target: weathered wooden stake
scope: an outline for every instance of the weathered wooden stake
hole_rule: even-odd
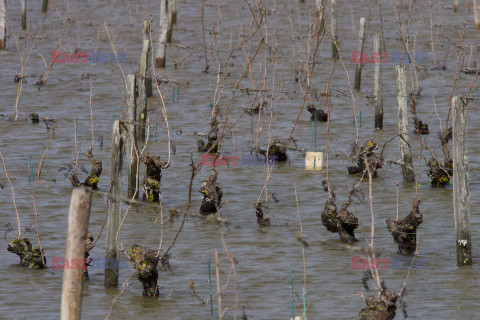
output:
[[[174,0],[167,0],[167,15],[168,19],[167,30],[166,42],[171,44],[172,36],[173,22],[173,18],[175,2]]]
[[[137,133],[137,137],[138,141],[144,142],[145,138],[147,114],[148,110],[147,105],[147,72],[149,64],[150,50],[150,42],[149,38],[150,30],[150,26],[148,22],[144,20],[143,27],[143,36],[144,36],[142,52],[140,62],[139,74],[138,79],[138,102],[139,114],[137,122],[139,123]]]
[[[332,38],[333,36],[331,47],[332,45],[332,59],[336,60],[338,57],[338,44],[339,46],[336,28],[336,24],[337,22],[335,14],[335,10],[336,0],[331,0],[330,3],[330,14],[331,32]]]
[[[378,60],[375,60],[374,79],[374,84],[375,106],[375,129],[383,129],[383,104],[382,81],[382,73],[381,58],[380,39],[380,35],[375,33],[374,38],[374,56]]]
[[[43,0],[42,7],[42,12],[46,13],[48,9],[48,2],[50,1],[46,0]]]
[[[117,234],[121,219],[122,203],[121,199],[122,195],[122,172],[125,154],[126,145],[128,141],[129,130],[122,121],[116,120],[113,125],[112,132],[112,143],[110,165],[110,198],[108,203],[106,249],[105,258],[106,264],[104,285],[107,287],[115,287],[118,285],[119,271],[118,261],[119,257],[119,240]]]
[[[6,7],[5,0],[0,0],[0,50],[5,50],[6,48]]]
[[[138,184],[139,179],[137,173],[138,162],[137,151],[138,151],[137,144],[137,127],[135,122],[136,120],[137,100],[138,94],[136,85],[137,81],[137,77],[133,74],[129,74],[127,77],[127,107],[126,105],[127,120],[129,131],[128,156],[129,154],[128,182],[128,197],[131,198],[135,195],[135,198],[138,198],[138,190],[139,182]]]
[[[473,0],[474,14],[476,28],[480,28],[480,12],[478,2],[478,0]]]
[[[91,192],[84,188],[75,188],[72,193],[69,211],[67,231],[67,237],[65,255],[66,261],[71,265],[75,263],[80,267],[85,258],[85,237],[87,230],[90,212],[91,198]],[[82,290],[83,275],[84,271],[82,267],[65,268],[63,274],[63,280],[61,306],[61,320],[79,320],[81,312]]]
[[[159,25],[160,30],[159,32],[160,34],[157,46],[155,66],[158,68],[165,68],[166,50],[167,31],[168,23],[167,0],[161,0],[160,5],[160,27]]]
[[[21,0],[21,9],[22,13],[21,22],[21,27],[24,31],[25,30],[27,29],[26,10],[26,0]]]
[[[365,25],[366,21],[364,17],[360,17],[360,26],[358,44],[357,49],[360,53],[360,59],[356,66],[355,77],[354,87],[356,90],[360,90],[361,82],[361,74],[363,55],[364,40],[365,32]]]
[[[463,97],[453,97],[452,101],[453,117],[453,200],[455,223],[455,232],[457,259],[457,265],[472,265],[472,253],[470,217],[469,192],[468,159],[466,120],[467,115],[466,102]]]
[[[324,0],[316,0],[316,4],[318,15],[319,31],[320,35],[322,35],[323,36],[325,32],[325,11],[323,7],[325,2]]]
[[[399,138],[401,157],[402,155],[402,170],[404,181],[411,182],[415,182],[414,172],[413,168],[412,159],[411,148],[409,143],[408,128],[407,94],[406,91],[406,83],[405,66],[396,65],[397,89],[397,96],[398,114],[399,132],[400,138]]]
[[[459,0],[454,0],[454,12],[459,12]]]
[[[171,0],[173,1],[173,5],[172,9],[173,7],[172,18],[172,23],[175,24],[177,23],[177,0]]]

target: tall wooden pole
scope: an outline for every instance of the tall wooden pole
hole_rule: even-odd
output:
[[[147,72],[149,64],[150,50],[150,26],[148,22],[144,20],[143,27],[143,45],[141,57],[140,62],[139,75],[137,80],[138,84],[138,102],[139,114],[137,122],[139,123],[137,130],[137,137],[138,141],[144,142],[145,140],[146,124],[148,108],[147,105]]]
[[[166,50],[167,31],[168,25],[167,0],[161,0],[160,5],[160,35],[158,40],[155,65],[158,68],[165,68]]]
[[[136,75],[130,73],[127,77],[127,104],[126,109],[129,132],[128,154],[129,156],[128,181],[128,197],[131,198],[135,195],[135,198],[138,198],[138,193],[139,179],[137,174],[138,160],[137,154],[138,150],[137,143],[136,123],[137,99],[137,86],[136,88],[137,79]]]
[[[363,51],[364,44],[365,30],[365,25],[366,21],[364,17],[360,17],[360,26],[358,44],[357,49],[360,53],[360,59],[356,66],[355,77],[354,87],[356,90],[360,90],[361,82],[361,71],[362,67]]]
[[[408,115],[407,102],[406,83],[405,66],[400,66],[396,66],[397,88],[398,121],[399,126],[400,144],[400,148],[402,159],[402,169],[404,181],[409,182],[415,182],[414,170],[413,169],[411,149],[409,144],[408,127]]]
[[[0,0],[0,50],[5,50],[6,48],[6,7],[5,0]]]
[[[467,116],[466,101],[461,97],[453,97],[452,101],[453,117],[453,199],[455,223],[455,232],[457,259],[457,265],[472,265],[472,253],[470,217],[469,192],[468,157],[466,120]]]
[[[80,267],[72,268],[64,268],[61,304],[61,320],[79,320],[81,311],[83,274],[85,272],[81,266],[85,258],[85,236],[87,232],[91,202],[91,192],[84,188],[75,188],[72,192],[68,218],[67,235],[65,257],[66,261],[64,265],[72,266],[74,264]]]
[[[112,143],[110,163],[110,196],[108,204],[107,224],[106,247],[105,259],[106,264],[104,285],[108,287],[115,287],[118,285],[119,271],[118,263],[114,263],[119,260],[119,240],[116,235],[120,225],[122,208],[122,172],[124,160],[126,145],[128,141],[128,130],[124,123],[117,120],[113,123],[112,134]]]
[[[46,13],[48,9],[48,4],[49,0],[43,0],[42,7],[42,12]]]
[[[374,38],[374,55],[376,56],[374,74],[374,84],[375,106],[375,129],[383,129],[383,104],[382,81],[382,71],[381,58],[380,39],[380,35],[375,33]]]
[[[22,13],[21,20],[21,27],[24,31],[25,30],[27,29],[26,14],[26,0],[21,0],[21,9]]]
[[[459,12],[459,0],[454,0],[454,12]]]
[[[172,38],[173,22],[173,18],[175,2],[174,0],[167,0],[167,16],[168,20],[167,27],[167,32],[166,41],[167,43],[171,43]]]

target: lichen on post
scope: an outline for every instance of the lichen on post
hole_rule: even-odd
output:
[[[161,170],[169,167],[169,162],[160,162],[160,156],[156,156],[150,157],[148,153],[145,153],[143,157],[139,160],[147,166],[144,181],[144,200],[152,202],[159,202],[160,200],[161,174]]]
[[[221,188],[216,185],[217,176],[218,172],[212,168],[210,176],[203,183],[199,192],[202,193],[203,197],[200,209],[200,214],[204,215],[208,215],[217,213],[219,205],[220,205],[223,193]]]
[[[86,179],[84,183],[84,186],[92,188],[94,190],[98,190],[98,186],[97,186],[99,178],[102,172],[102,161],[94,158],[92,153],[92,149],[91,147],[87,153],[87,156],[92,164],[92,168],[89,175]]]
[[[150,297],[158,297],[159,293],[159,289],[157,284],[158,280],[158,265],[159,259],[157,251],[144,248],[144,247],[134,244],[127,252],[128,257],[132,264],[136,272],[137,279],[142,283],[143,289],[143,295]],[[170,268],[169,261],[169,254],[163,256],[161,263],[163,267]]]
[[[39,247],[33,247],[28,238],[23,238],[21,239],[17,239],[10,242],[7,247],[7,250],[18,255],[20,258],[20,265],[30,268],[35,269],[41,269],[46,268],[46,259],[43,253]]]
[[[416,232],[417,228],[423,221],[423,216],[420,211],[419,207],[421,200],[417,198],[414,202],[412,210],[404,219],[396,221],[392,221],[391,219],[387,219],[386,222],[389,232],[393,236],[394,240],[398,245],[398,253],[406,255],[412,255],[415,253],[417,245],[417,237]]]

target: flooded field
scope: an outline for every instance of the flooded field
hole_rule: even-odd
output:
[[[373,138],[385,160],[371,186],[375,228],[374,245],[386,267],[377,269],[389,290],[400,292],[412,258],[400,255],[384,220],[397,216],[397,186],[399,219],[409,214],[417,192],[424,221],[418,228],[418,261],[409,276],[402,303],[397,306],[397,319],[403,318],[402,308],[411,319],[474,319],[480,317],[479,214],[480,123],[477,72],[467,74],[459,71],[480,61],[480,31],[475,26],[472,7],[454,12],[453,1],[417,1],[411,10],[409,1],[395,1],[395,11],[389,1],[336,1],[337,29],[341,59],[332,60],[329,2],[324,3],[326,35],[319,33],[316,2],[291,0],[239,1],[178,0],[171,44],[167,45],[166,68],[154,69],[159,85],[148,100],[150,135],[145,151],[172,164],[162,171],[161,192],[163,215],[158,206],[146,204],[131,205],[120,232],[120,241],[126,249],[135,243],[152,249],[167,249],[175,238],[188,204],[191,154],[196,165],[201,163],[203,152],[197,152],[198,133],[209,133],[213,105],[218,111],[219,128],[227,127],[218,152],[237,162],[215,166],[224,201],[218,213],[225,221],[215,224],[197,216],[203,198],[199,190],[212,168],[205,164],[193,180],[191,209],[171,251],[170,270],[159,271],[159,299],[142,296],[142,284],[133,276],[131,263],[120,263],[119,288],[104,288],[104,269],[98,262],[105,258],[107,201],[110,184],[110,153],[113,121],[126,119],[124,77],[138,71],[142,45],[142,20],[151,19],[154,50],[158,39],[160,1],[50,1],[47,15],[41,12],[41,3],[27,2],[28,37],[21,28],[20,1],[7,0],[7,51],[0,51],[0,151],[13,186],[23,234],[38,246],[33,191],[38,215],[38,229],[48,268],[39,271],[19,266],[19,258],[6,250],[8,243],[16,238],[17,220],[10,185],[2,167],[0,178],[0,227],[2,231],[0,273],[1,319],[58,319],[60,314],[63,269],[52,268],[52,258],[65,256],[68,211],[73,187],[68,178],[78,154],[79,180],[84,181],[92,167],[86,153],[95,139],[94,156],[103,162],[103,172],[93,193],[88,231],[99,240],[91,251],[90,279],[83,284],[82,319],[109,319],[210,319],[219,317],[215,257],[218,249],[223,319],[288,319],[292,317],[289,267],[293,276],[295,316],[304,314],[303,290],[306,316],[310,319],[353,319],[364,305],[359,293],[376,296],[376,280],[369,280],[369,292],[363,286],[364,269],[354,267],[370,244],[371,220],[368,176],[361,182],[349,208],[360,220],[354,245],[341,242],[338,235],[327,231],[320,218],[329,196],[322,183],[326,178],[327,122],[316,122],[316,150],[312,150],[312,123],[305,107],[312,104],[330,112],[328,175],[339,208],[361,176],[348,174],[349,155],[356,139],[360,147]],[[438,134],[453,123],[449,110],[451,96],[469,95],[467,127],[473,266],[457,267],[452,187],[432,188],[426,164],[432,153],[443,160]],[[409,113],[409,134],[417,183],[403,183],[399,143],[396,76],[394,56],[405,51],[406,42],[415,64],[406,64],[408,92],[417,91],[416,116],[429,125],[430,134],[421,136],[425,150],[414,131],[414,116]],[[373,83],[374,64],[365,59],[360,90],[353,90],[356,64],[351,62],[357,47],[359,20],[363,16],[367,20],[364,50],[372,58],[374,33],[382,35],[382,49],[390,55],[383,65],[384,130],[374,130]],[[286,140],[293,136],[297,150],[288,149],[288,160],[270,166],[251,158],[251,149],[257,146],[265,150],[276,139]],[[36,84],[51,64],[52,51],[90,53],[85,62],[53,63],[43,86]],[[323,170],[305,170],[304,150],[324,152]],[[268,201],[270,226],[258,226],[254,203]],[[121,53],[115,61],[92,58],[100,52],[107,54]],[[208,262],[211,266],[213,311],[211,315]],[[179,210],[176,219],[168,217],[171,207]],[[31,123],[31,113],[41,116],[38,124]],[[168,115],[169,137],[160,92]],[[193,281],[196,294],[207,304],[203,305],[188,285]],[[249,110],[265,102],[259,114]],[[125,170],[123,187],[127,196],[127,174]],[[140,180],[142,184],[145,167],[140,165]],[[13,80],[23,74],[21,84]],[[129,206],[124,203],[122,216]]]

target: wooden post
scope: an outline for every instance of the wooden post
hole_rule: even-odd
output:
[[[85,237],[87,230],[90,212],[91,198],[91,192],[84,188],[75,188],[72,192],[68,218],[67,235],[65,258],[65,264],[70,266],[75,263],[78,267],[74,268],[65,268],[63,274],[63,280],[61,306],[61,320],[79,320],[81,311],[83,273],[82,262],[85,258]]]
[[[132,198],[136,192],[135,198],[138,198],[138,192],[139,181],[137,173],[138,161],[137,154],[138,150],[137,146],[136,119],[137,100],[136,79],[136,75],[130,73],[127,77],[127,107],[126,105],[127,120],[129,131],[129,136],[128,151],[129,157],[128,180],[128,197]]]
[[[457,266],[472,265],[472,252],[470,218],[469,191],[468,160],[467,135],[466,124],[467,112],[465,99],[461,97],[452,97],[453,121],[453,200],[455,223],[455,232],[457,259]]]
[[[172,37],[173,21],[174,5],[175,5],[174,0],[167,0],[167,15],[168,19],[167,30],[166,42],[169,43],[171,43]]]
[[[459,12],[459,0],[454,0],[454,12]]]
[[[323,0],[316,0],[316,5],[318,14],[319,32],[320,35],[323,36],[325,32],[325,14],[324,5],[325,1]]]
[[[177,0],[170,0],[173,1],[173,5],[172,10],[173,8],[172,15],[172,23],[175,24],[177,23]]]
[[[396,65],[397,89],[397,96],[398,114],[399,132],[400,138],[399,138],[401,157],[402,155],[402,170],[404,181],[411,182],[415,182],[414,172],[413,168],[411,150],[409,143],[408,128],[407,94],[406,91],[406,83],[405,66]]]
[[[332,49],[332,59],[336,60],[338,57],[338,40],[336,28],[336,24],[337,22],[335,14],[335,10],[336,0],[331,0],[330,3],[330,21],[331,27],[332,45],[331,43]]]
[[[357,49],[360,53],[360,59],[356,66],[354,89],[359,90],[360,90],[361,82],[361,74],[363,55],[364,40],[365,32],[365,25],[366,21],[364,17],[360,17],[360,26],[358,44]]]
[[[110,165],[110,197],[108,203],[107,226],[105,262],[105,278],[104,285],[107,287],[115,287],[118,285],[119,271],[118,263],[114,263],[119,260],[119,240],[117,237],[117,232],[120,225],[122,208],[122,172],[126,146],[128,139],[128,133],[129,131],[123,122],[116,120],[113,125],[112,132],[112,143]]]
[[[383,129],[383,104],[382,81],[382,71],[381,58],[380,39],[380,35],[375,33],[374,38],[374,55],[375,59],[374,80],[374,84],[375,106],[375,129]]]
[[[150,42],[149,38],[150,30],[150,26],[148,22],[144,20],[143,27],[143,38],[144,36],[142,52],[140,62],[139,74],[138,79],[138,102],[139,114],[137,122],[139,123],[137,133],[137,137],[138,141],[145,142],[145,136],[146,128],[145,128],[148,110],[147,105],[147,72],[149,64],[150,50]]]
[[[5,0],[0,0],[0,50],[5,50],[6,48],[6,7]]]
[[[480,12],[478,2],[478,0],[473,0],[474,15],[476,28],[480,28]]]
[[[157,46],[155,66],[158,68],[165,68],[166,50],[166,43],[168,23],[167,0],[160,0],[160,34]]]
[[[26,14],[26,0],[21,0],[21,9],[22,13],[21,22],[21,27],[24,31],[25,30],[27,29]]]
[[[43,0],[42,7],[42,12],[46,13],[48,9],[48,2],[50,1],[46,0]]]

